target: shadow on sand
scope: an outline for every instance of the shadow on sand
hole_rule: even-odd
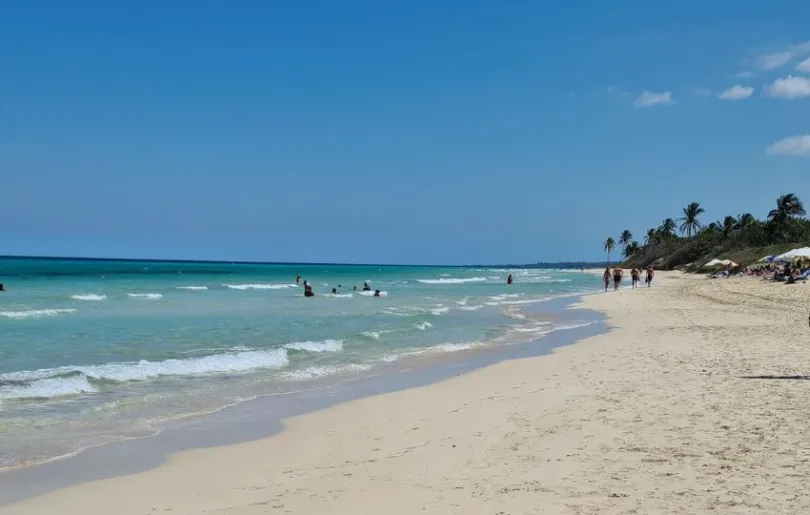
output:
[[[810,376],[806,375],[783,376],[769,375],[760,375],[758,376],[743,376],[740,378],[747,379],[751,379],[774,380],[810,380]]]

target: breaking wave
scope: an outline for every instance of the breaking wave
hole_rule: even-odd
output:
[[[264,290],[278,290],[290,288],[295,288],[298,286],[295,284],[222,284],[227,288],[237,290],[247,290],[251,289]]]
[[[76,309],[39,309],[37,310],[9,311],[0,311],[0,316],[13,319],[20,319],[36,317],[51,316],[55,316],[61,314],[67,314],[76,312]]]
[[[106,299],[106,295],[100,294],[75,294],[70,296],[73,300],[84,301],[101,301]]]
[[[418,279],[417,281],[424,284],[461,284],[475,282],[482,282],[488,279],[484,277],[473,277],[471,278],[451,278],[429,279]]]

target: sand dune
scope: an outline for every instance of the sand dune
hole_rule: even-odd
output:
[[[678,274],[657,274],[655,287],[586,296],[583,306],[605,311],[614,330],[543,357],[507,362],[431,386],[356,401],[287,421],[285,432],[264,440],[173,455],[165,466],[143,473],[75,486],[0,509],[9,514],[72,513],[90,514],[199,513],[260,514],[411,514],[636,513],[810,513],[810,381],[792,377],[810,375],[810,329],[807,322],[810,285],[775,285],[753,279],[711,280]],[[772,376],[776,379],[752,379],[745,376]]]

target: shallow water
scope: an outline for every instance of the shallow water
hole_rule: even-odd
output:
[[[310,381],[335,376],[351,377],[412,356],[450,353],[487,345],[504,345],[577,326],[553,319],[524,318],[519,309],[548,299],[588,291],[594,288],[594,276],[576,271],[319,265],[266,265],[50,260],[0,260],[1,279],[7,290],[0,297],[0,467],[34,463],[107,442],[153,434],[168,420],[211,411],[263,394],[296,390]],[[305,299],[295,281],[298,274],[313,284],[317,296]],[[384,293],[379,299],[351,289],[366,282]],[[512,273],[516,284],[505,285],[507,274]],[[327,294],[338,287],[340,296]]]

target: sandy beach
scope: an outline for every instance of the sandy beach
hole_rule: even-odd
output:
[[[74,486],[1,508],[0,514],[138,514],[168,512],[175,514],[225,513],[243,515],[266,513],[314,514],[385,514],[662,513],[810,513],[810,381],[795,377],[810,374],[808,303],[810,285],[781,285],[753,279],[714,280],[677,273],[657,274],[654,287],[585,296],[581,306],[605,313],[612,331],[554,351],[553,355],[505,362],[426,387],[362,399],[285,421],[285,431],[271,438],[224,447],[194,450],[172,455],[163,466],[141,473]]]

